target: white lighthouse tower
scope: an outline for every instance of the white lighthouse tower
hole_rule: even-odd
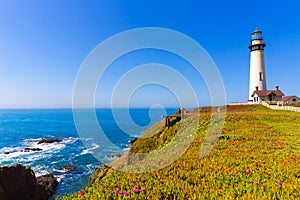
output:
[[[264,48],[266,45],[263,40],[262,33],[263,32],[257,29],[253,32],[252,31],[252,36],[249,47],[250,51],[250,72],[249,93],[249,99],[247,100],[251,101],[253,92],[256,90],[260,90],[262,91],[266,90],[266,76],[264,58]]]

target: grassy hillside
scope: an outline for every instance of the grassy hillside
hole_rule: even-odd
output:
[[[200,123],[196,137],[185,153],[177,160],[163,169],[152,172],[135,174],[131,173],[126,173],[109,168],[105,176],[92,180],[90,185],[78,193],[63,197],[66,199],[237,199],[300,199],[300,113],[285,111],[275,111],[259,106],[228,106],[225,125],[216,144],[208,156],[199,159],[199,151],[204,139],[210,119],[209,109],[201,112]],[[148,152],[162,147],[171,141],[180,125],[176,123],[168,129],[164,129],[161,121],[145,134],[151,134],[152,138],[144,138],[135,142],[130,151],[135,152]],[[99,172],[93,176],[100,176]]]

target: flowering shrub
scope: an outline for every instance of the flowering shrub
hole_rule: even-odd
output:
[[[64,200],[75,199],[238,199],[300,199],[300,113],[269,110],[265,107],[250,105],[252,106],[228,106],[225,125],[217,143],[208,156],[199,159],[199,150],[204,139],[210,120],[210,112],[202,112],[200,118],[200,125],[197,136],[187,151],[174,163],[160,170],[149,173],[132,174],[120,172],[116,170],[108,176],[79,192],[65,196]],[[171,138],[165,133],[154,146],[159,146],[163,144],[162,137],[167,142]],[[147,144],[142,142],[140,148],[136,142],[135,152],[146,152],[143,146]],[[173,135],[172,126],[168,132]],[[146,141],[151,143],[151,137]]]

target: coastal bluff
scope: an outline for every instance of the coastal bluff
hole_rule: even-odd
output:
[[[260,105],[228,105],[226,109],[226,116],[224,125],[221,131],[217,136],[217,141],[207,156],[200,158],[200,150],[205,141],[211,121],[211,108],[200,108],[200,117],[195,119],[199,121],[196,135],[188,149],[174,162],[163,168],[143,173],[133,173],[119,170],[119,167],[125,167],[129,166],[138,159],[134,160],[130,156],[121,161],[122,157],[98,168],[91,177],[88,185],[75,193],[64,196],[61,200],[86,199],[300,199],[300,173],[299,169],[300,161],[300,144],[299,140],[300,124],[300,113],[288,111],[274,111]],[[181,122],[171,123],[172,126],[165,127],[164,120],[155,124],[146,131],[145,135],[151,137],[141,137],[135,141],[123,156],[130,155],[129,152],[146,153],[161,149],[172,142],[178,133],[176,131]],[[149,163],[157,163],[157,159]],[[168,155],[162,154],[167,160]],[[144,163],[137,163],[139,167]]]
[[[58,182],[55,177],[51,174],[44,175],[36,177],[34,172],[29,168],[24,167],[23,165],[17,164],[18,165],[0,167],[0,199],[3,200],[47,200],[53,195],[58,184]]]

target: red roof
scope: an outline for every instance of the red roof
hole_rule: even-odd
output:
[[[254,91],[252,95],[253,97],[255,93],[260,97],[264,97],[268,96],[273,93],[274,94],[276,95],[274,96],[278,96],[280,97],[284,96],[283,92],[280,90],[261,90],[257,91]]]
[[[286,96],[282,97],[282,101],[285,102],[292,98],[298,98],[298,97],[294,95],[295,96]]]

